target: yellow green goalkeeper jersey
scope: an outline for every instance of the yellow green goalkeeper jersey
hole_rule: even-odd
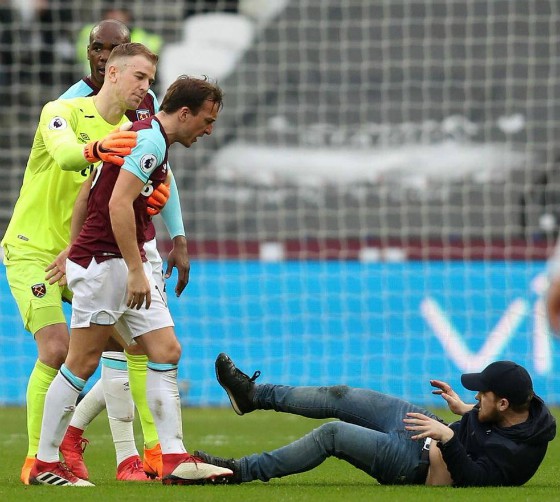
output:
[[[54,257],[67,246],[70,236],[71,218],[76,197],[83,182],[87,179],[93,168],[84,158],[83,149],[85,144],[102,138],[121,124],[129,120],[124,116],[118,124],[110,124],[101,117],[94,104],[93,97],[80,97],[75,99],[58,100],[47,103],[43,108],[24,175],[23,184],[8,227],[1,244],[10,247],[15,247],[43,255],[47,253]]]

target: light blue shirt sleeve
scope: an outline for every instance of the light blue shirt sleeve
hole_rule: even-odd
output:
[[[137,144],[133,149],[130,155],[126,156],[122,169],[129,171],[145,183],[147,183],[151,174],[164,161],[166,150],[166,145],[165,140],[159,129],[159,125],[155,123],[153,129],[143,129],[138,131]]]
[[[171,171],[168,172],[171,176],[170,191],[170,197],[161,212],[162,217],[169,234],[172,239],[178,236],[186,236],[185,232],[178,190],[175,179]]]
[[[171,177],[170,190],[170,197],[161,212],[162,217],[169,234],[172,239],[178,236],[186,236],[185,232],[179,195],[175,179],[171,171],[169,163],[168,164],[169,173]],[[152,90],[147,91],[153,95],[155,113],[159,112],[159,103],[155,94]]]
[[[81,80],[73,85],[62,94],[58,99],[70,99],[78,97],[86,97],[92,94],[93,90],[85,81]]]

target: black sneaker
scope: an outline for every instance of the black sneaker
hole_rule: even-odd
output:
[[[197,457],[201,459],[204,463],[227,469],[229,469],[233,472],[232,476],[221,478],[220,484],[238,484],[242,483],[241,476],[241,472],[238,464],[235,459],[227,459],[211,455],[203,451],[197,451],[193,454]]]
[[[253,403],[254,389],[255,385],[254,381],[260,376],[261,371],[255,371],[252,377],[250,377],[238,369],[228,355],[224,353],[220,353],[215,362],[215,367],[217,380],[227,393],[233,408],[238,415],[242,415],[256,409]]]

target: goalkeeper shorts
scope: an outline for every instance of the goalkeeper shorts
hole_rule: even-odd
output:
[[[71,302],[72,294],[66,286],[62,287],[57,284],[49,285],[45,278],[46,274],[45,269],[53,261],[55,257],[4,245],[4,261],[7,279],[11,292],[17,304],[23,322],[24,328],[34,335],[40,329],[50,325],[62,323],[66,324],[66,320],[62,306],[62,301]]]

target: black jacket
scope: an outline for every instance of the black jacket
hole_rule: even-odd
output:
[[[438,443],[444,460],[451,475],[455,486],[496,486],[521,485],[527,482],[534,474],[544,458],[548,444],[556,435],[556,421],[542,400],[535,395],[530,406],[529,418],[526,422],[505,428],[478,421],[478,407],[465,414],[461,420],[450,425],[455,434],[445,445]]]

